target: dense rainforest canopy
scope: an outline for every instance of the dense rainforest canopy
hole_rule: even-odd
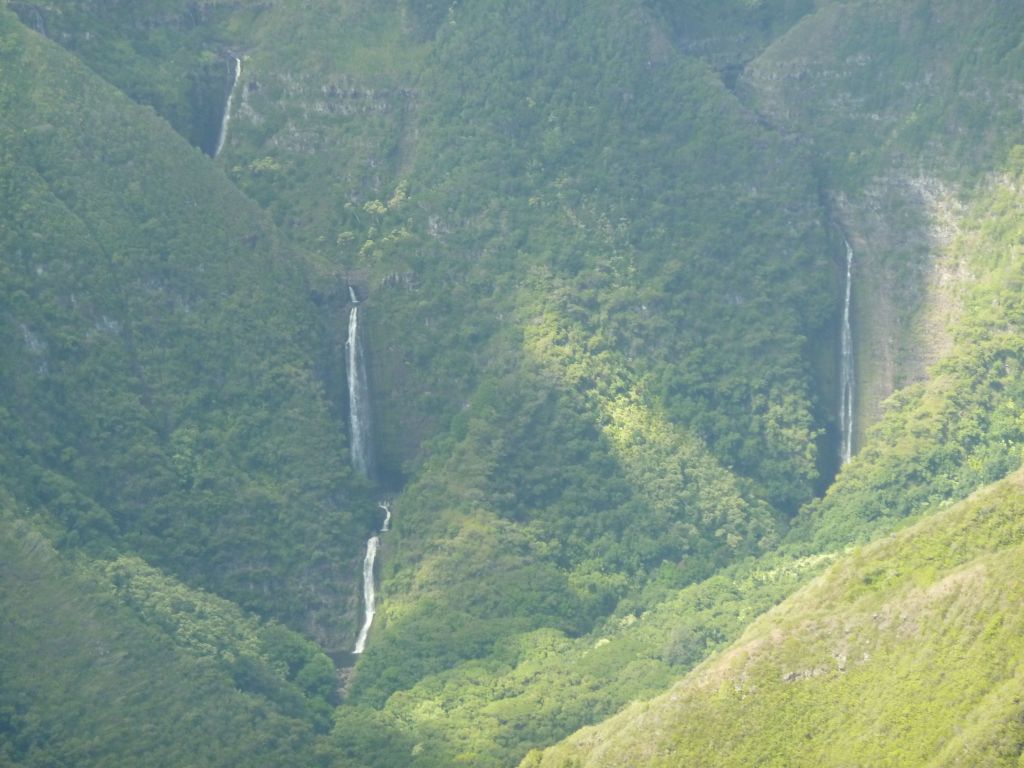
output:
[[[1003,0],[316,0],[300,3],[249,0],[0,0],[0,766],[237,765],[364,767],[636,765],[1018,765],[1021,754],[1021,462],[1024,443],[1024,9]],[[365,388],[373,470],[352,461],[353,385]],[[364,652],[352,653],[366,607],[364,577],[378,588]],[[367,566],[367,540],[381,528],[382,501],[394,517]]]

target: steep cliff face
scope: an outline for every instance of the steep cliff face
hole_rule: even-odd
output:
[[[289,635],[252,668],[232,643],[210,663],[249,692],[265,686],[304,727],[298,763],[313,739],[324,761],[382,766],[502,765],[667,686],[854,543],[953,502],[1016,468],[1024,441],[1019,259],[1020,155],[994,178],[1021,131],[1021,20],[1003,2],[770,0],[308,0],[304,2],[5,2],[0,13],[0,357],[0,472],[16,508],[46,521],[60,550],[107,574],[96,558],[145,556],[136,571],[161,611],[131,619],[146,627],[176,615],[178,599],[255,627],[237,606],[290,623],[332,651],[350,650],[358,623],[362,542],[380,524],[374,494],[394,493],[395,530],[379,540],[379,611],[330,728],[322,674],[304,673]],[[346,440],[345,324],[356,298],[369,372],[379,486],[351,472]],[[844,238],[855,251],[852,322],[858,375],[855,455],[823,499],[813,499],[833,478],[839,324],[844,309]],[[236,56],[242,65],[225,143],[215,158],[207,156]],[[839,638],[813,663],[779,671],[787,684],[817,680]],[[201,600],[170,576],[218,594]],[[967,205],[985,190],[989,207]]]
[[[1020,20],[999,2],[984,3],[984,8],[924,1],[896,4],[861,2],[825,4],[806,15],[749,63],[739,78],[738,92],[762,117],[807,146],[817,159],[818,171],[836,223],[856,251],[854,318],[858,386],[856,443],[863,445],[867,428],[881,417],[882,402],[902,385],[923,379],[929,366],[949,350],[951,324],[956,320],[963,283],[971,277],[948,248],[962,212],[960,198],[985,185],[984,172],[997,166],[1021,133],[1016,108],[1021,96],[1019,42]]]
[[[408,36],[399,7],[390,4],[368,10],[356,4],[336,9],[332,3],[318,2],[295,8],[276,7],[258,16],[246,33],[245,70],[232,137],[223,157],[226,168],[236,183],[271,212],[279,226],[335,270],[356,267],[353,255],[365,242],[365,221],[374,215],[363,206],[371,200],[390,200],[400,179],[408,172],[415,135],[415,117],[418,97],[413,74],[427,47]]]
[[[596,729],[580,731],[568,744],[527,760],[524,765],[696,764],[747,765],[773,760],[794,765],[843,764],[852,753],[867,763],[934,764],[1016,764],[1020,750],[1020,702],[1008,694],[1019,682],[1020,648],[1010,636],[994,637],[1009,618],[1004,596],[1020,590],[1018,558],[1022,450],[1024,382],[1021,366],[1021,149],[1006,147],[1022,139],[1017,85],[1006,78],[1023,66],[1019,15],[1001,3],[967,11],[950,3],[845,3],[802,21],[754,62],[740,84],[746,99],[814,152],[834,220],[859,255],[854,304],[862,398],[858,408],[863,423],[876,422],[824,498],[805,506],[787,542],[797,552],[836,550],[891,529],[910,516],[935,515],[923,524],[842,558],[829,574],[754,625],[746,640],[705,665],[662,698],[635,706]],[[949,40],[948,61],[935,60],[918,81],[904,48]],[[978,119],[1006,126],[1004,133],[972,132],[968,126]],[[917,114],[943,115],[941,122],[920,124]],[[882,410],[877,403],[895,390]]]
[[[151,2],[113,4],[84,0],[39,2],[16,0],[7,4],[25,24],[79,57],[99,75],[139,103],[152,108],[192,144],[213,155],[225,100],[232,83],[238,28],[271,4],[262,0],[231,0],[196,3],[185,0],[155,0]]]
[[[953,330],[961,307],[961,294],[970,277],[961,258],[949,250],[964,210],[948,186],[938,179],[897,175],[875,178],[856,193],[837,195],[834,202],[837,222],[849,239],[856,255],[853,321],[857,364],[856,445],[864,445],[867,430],[881,418],[884,401],[899,388],[925,379],[929,367],[951,350]]]

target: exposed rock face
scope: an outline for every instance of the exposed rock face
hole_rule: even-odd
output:
[[[882,56],[876,38],[913,42],[926,35],[948,35],[966,20],[923,14],[920,8],[871,5],[870,12],[856,3],[824,8],[800,21],[747,66],[736,85],[741,98],[767,121],[809,148],[822,167],[828,208],[857,254],[852,307],[857,371],[857,393],[854,445],[862,444],[865,430],[880,418],[883,401],[898,388],[924,378],[926,369],[950,348],[949,328],[959,309],[958,289],[969,276],[949,250],[961,213],[954,182],[940,178],[954,152],[962,152],[933,135],[940,129],[914,123],[916,112],[907,105],[933,88],[947,89],[952,76],[949,63],[936,56],[924,61],[905,62]]]
[[[899,387],[924,379],[928,367],[942,357],[951,347],[950,327],[960,311],[959,288],[968,277],[963,265],[947,249],[957,230],[958,203],[950,188],[934,178],[895,174],[875,179],[856,195],[836,195],[836,212],[858,255],[854,309],[855,341],[859,366],[858,439],[863,439],[863,429],[880,419],[883,401]]]

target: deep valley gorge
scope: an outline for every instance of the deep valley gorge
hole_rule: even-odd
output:
[[[1024,432],[1024,7],[1003,0],[313,0],[0,0],[0,766],[312,766],[358,768],[477,766],[1019,766],[1024,758],[1022,508]]]

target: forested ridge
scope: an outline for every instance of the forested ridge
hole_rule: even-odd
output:
[[[693,764],[1015,764],[1021,752],[1012,690],[1019,650],[1012,611],[1024,400],[1020,326],[1022,13],[1006,2],[771,0],[540,0],[243,2],[10,0],[0,4],[0,609],[0,762],[13,765],[216,764],[367,766]],[[372,415],[375,470],[367,477],[350,467],[350,308],[358,305]],[[840,467],[840,342],[847,247],[851,254],[855,458]],[[379,602],[365,652],[351,653],[363,615],[363,548],[380,527],[382,499],[394,514],[373,570]],[[933,678],[916,653],[949,659],[946,678]],[[875,701],[879,719],[854,714]]]

